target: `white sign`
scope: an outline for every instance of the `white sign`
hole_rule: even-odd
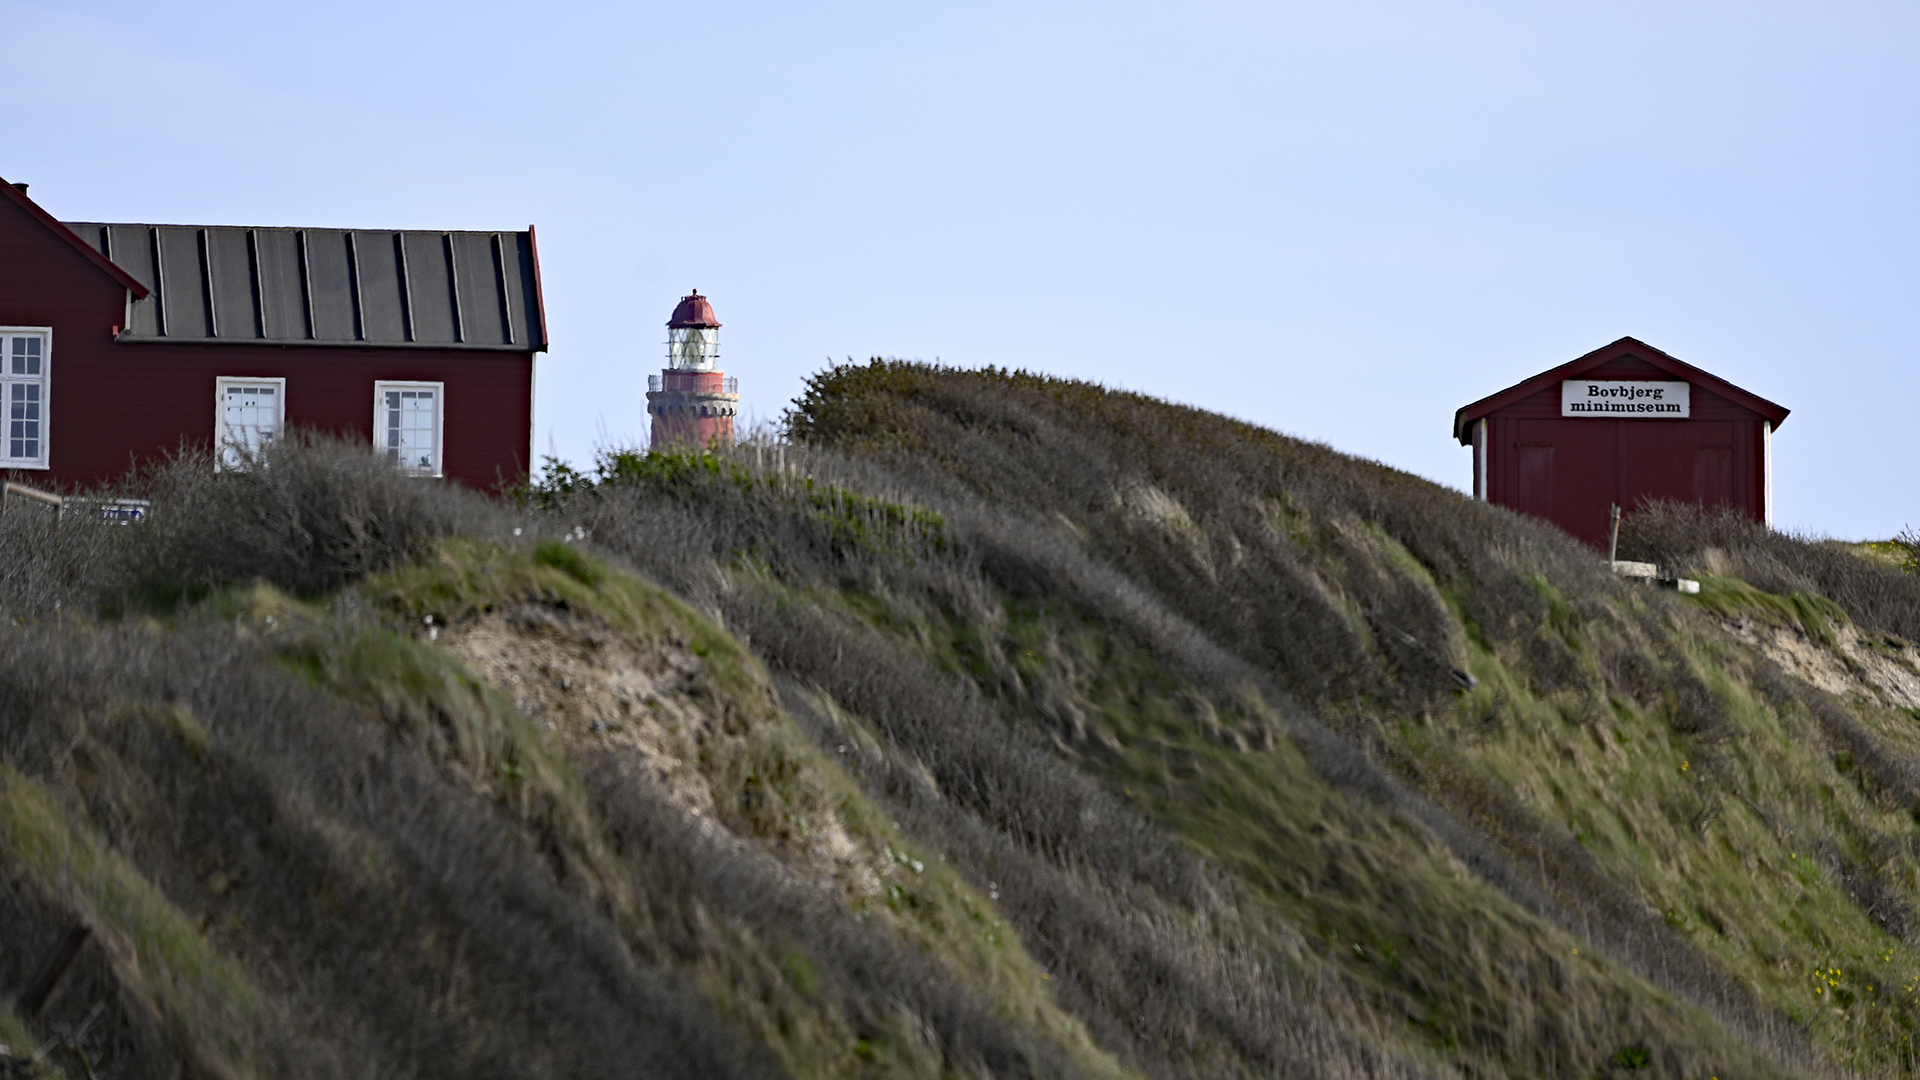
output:
[[[1680,381],[1604,381],[1570,380],[1562,383],[1562,417],[1684,419],[1690,417],[1690,384]]]

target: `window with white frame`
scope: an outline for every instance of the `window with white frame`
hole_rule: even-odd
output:
[[[257,459],[268,450],[279,436],[284,425],[286,390],[284,378],[221,377],[217,380],[216,439],[220,463],[223,468],[240,468]]]
[[[48,440],[47,415],[52,330],[47,327],[0,327],[0,410],[4,410],[5,424],[4,438],[0,438],[0,468],[44,469],[48,467]]]
[[[444,384],[435,382],[384,382],[375,383],[374,443],[389,460],[405,471],[427,476],[442,476]]]

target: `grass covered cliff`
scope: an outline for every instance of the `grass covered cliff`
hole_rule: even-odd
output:
[[[1920,653],[1920,587],[1895,567],[1722,520],[1653,512],[1628,537],[1638,553],[1702,577],[1698,599],[1616,582],[1593,555],[1549,529],[1382,466],[1191,409],[1046,377],[875,362],[820,374],[788,417],[788,439],[705,454],[608,455],[593,474],[553,473],[514,507],[405,479],[337,445],[290,446],[252,474],[183,461],[139,480],[155,513],[131,529],[7,514],[0,595],[0,994],[28,984],[71,927],[92,933],[51,998],[0,1011],[0,1043],[66,1075],[724,1076],[1503,1077],[1913,1076],[1920,1011]]]

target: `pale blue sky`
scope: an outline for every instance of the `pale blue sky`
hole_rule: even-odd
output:
[[[1778,523],[1840,536],[1886,536],[1920,520],[1915,414],[1920,404],[1920,6],[1908,2],[1155,4],[751,4],[241,3],[0,0],[8,73],[0,107],[0,173],[66,219],[400,228],[538,228],[553,351],[540,360],[538,444],[583,462],[599,444],[645,441],[644,376],[660,368],[665,317],[690,285],[710,295],[723,322],[723,367],[740,377],[747,410],[772,420],[827,358],[890,356],[1020,367],[1101,381],[1229,413],[1467,488],[1470,453],[1448,437],[1456,407],[1627,334],[1638,337],[1795,410],[1776,440]]]

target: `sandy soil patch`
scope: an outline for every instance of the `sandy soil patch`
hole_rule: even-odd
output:
[[[715,791],[700,762],[715,760],[747,737],[721,730],[707,701],[711,684],[705,674],[705,661],[688,649],[670,645],[636,646],[625,634],[578,613],[544,604],[522,603],[444,628],[436,643],[458,658],[476,676],[510,699],[523,714],[546,730],[577,761],[596,751],[610,751],[624,759],[632,775],[650,784],[715,838],[742,845],[747,841],[727,829],[716,812]],[[863,851],[835,813],[811,813],[804,842],[777,844],[775,854],[815,881],[834,881],[865,895],[877,894],[882,887],[876,864],[885,862],[882,853]]]

